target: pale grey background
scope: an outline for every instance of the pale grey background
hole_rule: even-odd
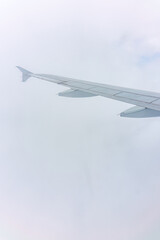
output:
[[[154,119],[130,119],[120,118],[118,114],[132,105],[114,101],[99,97],[86,99],[72,99],[57,97],[57,93],[66,89],[57,85],[35,79],[31,79],[25,84],[21,82],[21,74],[14,66],[19,65],[36,73],[48,73],[128,87],[147,90],[160,91],[160,0],[114,0],[110,1],[94,0],[68,0],[40,1],[0,0],[0,64],[1,68],[0,93],[0,240],[64,240],[98,240],[160,240],[160,118]]]

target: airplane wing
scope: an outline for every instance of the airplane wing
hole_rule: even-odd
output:
[[[121,113],[120,116],[125,117],[140,118],[151,117],[155,117],[160,116],[160,93],[138,90],[110,85],[97,83],[70,78],[53,75],[43,74],[35,74],[26,70],[23,68],[18,66],[17,68],[22,72],[22,81],[26,81],[28,78],[33,77],[58,84],[69,88],[69,90],[59,93],[59,96],[70,97],[74,98],[81,97],[86,97],[101,96],[124,102],[135,105],[135,106]]]

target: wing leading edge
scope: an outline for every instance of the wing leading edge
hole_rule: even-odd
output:
[[[131,104],[136,105],[136,107],[130,109],[120,114],[120,116],[125,117],[139,118],[154,117],[160,116],[160,93],[139,90],[103,84],[80,80],[71,78],[63,77],[54,75],[42,74],[35,74],[24,69],[20,67],[16,67],[22,72],[22,81],[26,81],[29,77],[33,77],[41,79],[47,81],[55,83],[70,88],[70,89],[66,91],[58,94],[59,96],[70,97],[84,97],[101,96],[124,102]]]

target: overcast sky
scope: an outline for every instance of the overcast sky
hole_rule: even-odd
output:
[[[100,97],[81,99],[70,99],[57,96],[58,92],[65,91],[64,87],[32,78],[26,83],[21,83],[21,74],[15,66],[19,65],[36,73],[49,73],[91,81],[160,92],[160,0],[154,0],[75,0],[38,0],[0,0],[0,66],[1,71],[0,90],[0,240],[98,240],[160,240],[160,118],[146,119],[130,119],[120,118],[117,114],[133,106],[127,104]]]

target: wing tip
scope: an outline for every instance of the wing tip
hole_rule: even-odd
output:
[[[22,82],[28,81],[26,80],[32,76],[32,72],[29,71],[19,66],[15,66],[22,72]]]

